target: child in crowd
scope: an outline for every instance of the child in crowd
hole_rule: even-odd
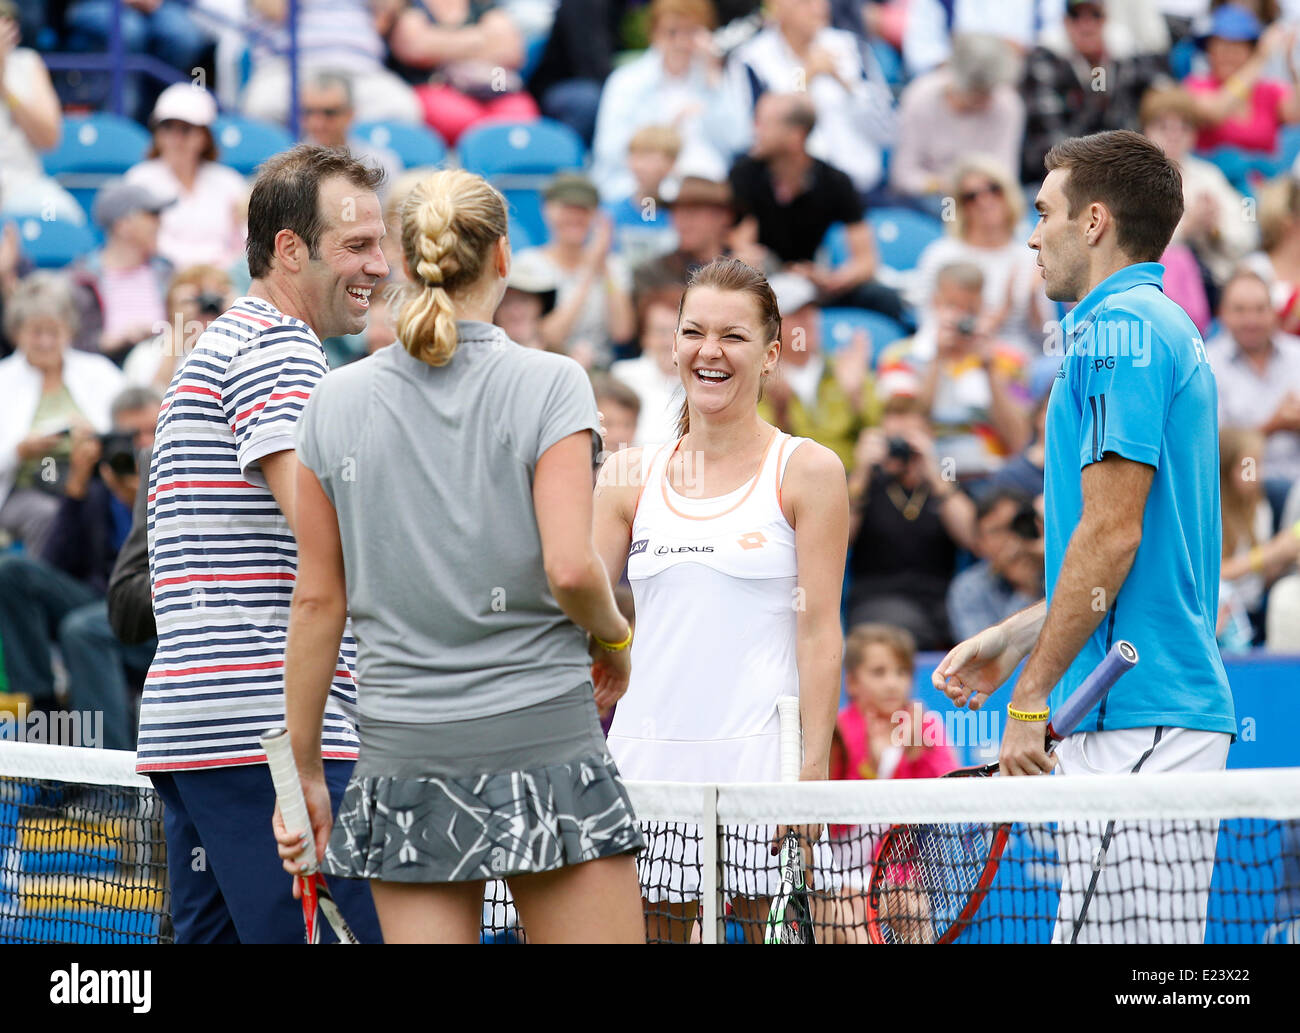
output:
[[[595,372],[590,375],[603,430],[605,452],[610,453],[619,451],[630,446],[635,442],[641,402],[636,392],[624,383],[609,373]]]
[[[851,630],[845,642],[844,665],[849,704],[839,712],[830,757],[830,779],[919,778],[940,776],[958,767],[954,754],[944,741],[942,721],[928,720],[919,702],[911,700],[915,669],[915,641],[906,630],[883,624],[860,624]],[[866,942],[865,897],[872,858],[885,826],[831,826],[830,835],[835,867],[832,889],[838,893],[823,910],[821,942]]]
[[[645,126],[633,135],[628,146],[628,167],[635,180],[634,190],[629,196],[604,206],[614,225],[614,249],[631,267],[671,252],[677,245],[676,235],[660,194],[664,181],[672,171],[681,147],[680,135],[670,126]]]

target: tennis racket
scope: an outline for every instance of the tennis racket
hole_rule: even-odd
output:
[[[772,899],[767,920],[764,943],[815,943],[803,863],[798,834],[791,827],[784,837],[780,851],[781,882],[777,893]],[[782,696],[777,702],[780,725],[781,775],[783,782],[798,782],[803,749],[798,697]]]
[[[302,857],[306,863],[299,877],[306,943],[314,944],[320,943],[319,913],[324,915],[340,943],[355,944],[359,941],[346,922],[333,899],[319,866],[315,844],[299,776],[293,757],[289,734],[286,728],[275,728],[261,734],[261,742],[266,753],[283,823],[288,831],[307,831],[307,837]]]
[[[892,826],[880,844],[873,863],[865,907],[869,937],[873,943],[951,943],[968,927],[990,888],[1009,836],[1011,823],[905,824]],[[1046,749],[1050,753],[1108,693],[1117,680],[1138,662],[1138,652],[1130,643],[1120,640],[1054,714],[1046,732]],[[954,771],[943,777],[983,778],[997,775],[1000,766],[996,763]]]

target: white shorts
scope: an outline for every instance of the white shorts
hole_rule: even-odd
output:
[[[1157,820],[1137,822],[1060,822],[1055,840],[1063,878],[1053,943],[1202,943],[1204,936],[1206,912],[1217,843],[1218,821]],[[1224,770],[1231,738],[1229,734],[1162,726],[1073,734],[1060,743],[1056,751],[1061,775]]]

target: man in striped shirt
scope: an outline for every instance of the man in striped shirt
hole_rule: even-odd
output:
[[[252,284],[247,294],[205,329],[178,369],[163,402],[151,465],[148,501],[149,566],[159,641],[141,704],[137,770],[149,774],[164,802],[173,916],[177,942],[294,942],[302,937],[301,917],[285,883],[267,818],[276,802],[259,735],[284,723],[283,660],[297,554],[294,532],[295,425],[311,391],[329,367],[319,339],[364,330],[371,290],[389,271],[379,246],[384,230],[376,191],[383,174],[338,151],[301,145],[265,163],[254,186],[249,205],[248,255]],[[354,642],[344,639],[325,719],[322,754],[336,808],[356,757]],[[359,936],[379,940],[378,926],[365,884],[338,886],[341,906]]]

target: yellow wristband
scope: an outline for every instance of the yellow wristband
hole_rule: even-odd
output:
[[[624,651],[630,647],[633,637],[633,629],[629,622],[629,629],[625,638],[619,642],[615,643],[608,642],[601,639],[593,634],[592,639],[599,647],[607,651],[614,652]]]
[[[1292,527],[1292,532],[1294,536],[1298,539],[1300,539],[1300,521],[1297,521]]]
[[[1248,563],[1251,571],[1257,573],[1262,572],[1264,568],[1263,551],[1259,545],[1252,547],[1248,554]]]
[[[1025,722],[1037,722],[1046,721],[1050,715],[1050,710],[1047,709],[1037,712],[1022,711],[1008,705],[1007,709],[1008,715],[1013,719]]]

